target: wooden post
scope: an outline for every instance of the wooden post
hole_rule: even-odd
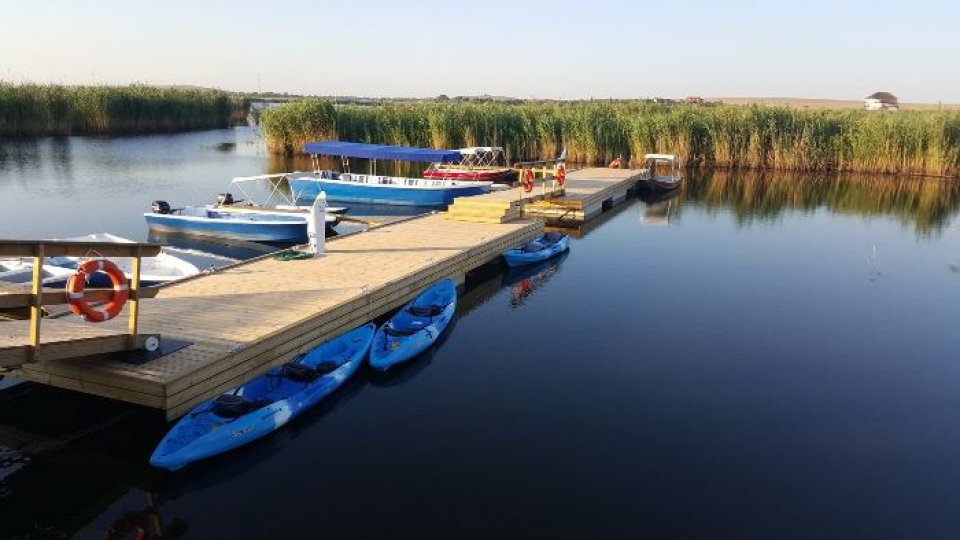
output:
[[[42,244],[38,244],[35,248],[33,262],[31,291],[32,295],[30,310],[30,332],[29,341],[30,345],[29,356],[30,362],[35,362],[39,360],[40,330],[42,315],[42,283],[44,258],[44,249]]]
[[[543,165],[542,180],[542,197],[545,201],[546,199],[546,189],[547,169],[547,165],[545,164]]]
[[[131,281],[129,285],[129,301],[128,328],[127,345],[129,349],[137,348],[139,297],[141,265],[141,249],[138,247],[133,255],[131,265]]]

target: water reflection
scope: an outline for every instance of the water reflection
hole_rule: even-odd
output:
[[[960,207],[960,184],[952,180],[901,176],[874,176],[849,174],[815,175],[734,171],[693,172],[685,183],[685,200],[698,202],[717,209],[729,209],[741,224],[748,224],[753,221],[777,219],[783,212],[794,209],[810,211],[823,207],[834,213],[868,217],[877,216],[897,217],[904,226],[912,227],[920,237],[940,232]]]
[[[570,254],[569,249],[558,256],[536,264],[517,268],[512,268],[503,275],[503,286],[511,288],[511,307],[516,308],[521,307],[528,297],[544,287],[549,280],[559,272],[563,263]]]

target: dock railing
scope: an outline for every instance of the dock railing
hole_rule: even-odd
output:
[[[517,162],[510,167],[517,171],[521,186],[523,186],[524,176],[529,170],[532,174],[532,181],[536,181],[537,178],[542,179],[541,188],[541,198],[546,198],[547,192],[547,183],[548,179],[552,181],[551,190],[555,190],[557,187],[556,174],[559,167],[565,163],[565,159],[555,158],[551,159]],[[524,200],[524,192],[529,193],[533,193],[535,185],[528,191],[521,189],[519,193],[519,201]]]
[[[144,243],[91,242],[81,241],[33,241],[0,239],[0,258],[32,257],[32,278],[29,292],[0,292],[0,308],[29,307],[29,336],[26,363],[39,361],[41,323],[44,305],[62,305],[70,302],[66,290],[43,289],[43,266],[47,257],[73,256],[78,257],[96,256],[104,258],[113,257],[131,257],[131,277],[128,297],[129,301],[126,349],[136,349],[143,345],[142,340],[138,333],[139,300],[153,294],[144,294],[140,287],[140,276],[141,258],[159,255],[161,248],[160,244]],[[85,292],[84,298],[89,301],[108,301],[113,294],[113,289],[92,289]]]

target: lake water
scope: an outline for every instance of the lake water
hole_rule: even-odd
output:
[[[246,448],[172,474],[150,469],[146,459],[167,428],[157,414],[113,402],[22,384],[0,391],[0,445],[26,431],[43,435],[47,450],[28,460],[0,459],[0,538],[132,538],[138,526],[154,539],[159,522],[168,538],[957,538],[960,531],[960,230],[957,219],[960,190],[948,180],[719,174],[693,176],[674,198],[659,201],[632,199],[576,232],[569,255],[526,273],[488,266],[469,275],[455,323],[440,345],[387,380],[362,372],[326,403],[279,432]],[[150,200],[207,201],[232,176],[282,170],[291,164],[261,154],[247,129],[155,137],[0,142],[0,236],[67,236],[97,229],[146,239],[141,213]],[[54,443],[77,426],[97,426],[94,434]],[[238,143],[228,152],[214,148],[223,141]]]

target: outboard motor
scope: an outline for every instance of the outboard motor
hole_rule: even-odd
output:
[[[220,193],[217,197],[217,205],[219,206],[232,205],[236,203],[231,193]]]
[[[165,201],[161,200],[157,200],[152,202],[152,212],[160,214],[170,214],[172,213],[170,205]]]

